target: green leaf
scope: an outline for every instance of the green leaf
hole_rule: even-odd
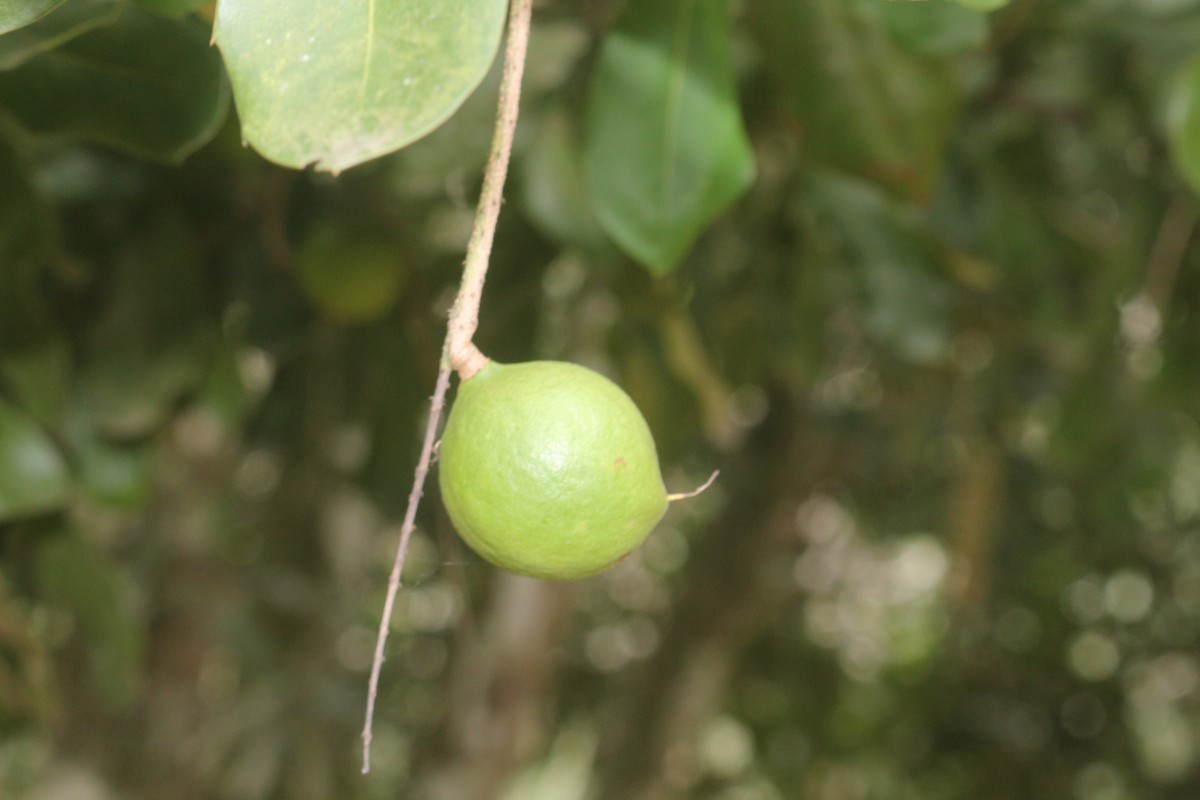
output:
[[[877,0],[875,9],[890,34],[903,46],[912,52],[933,56],[942,56],[982,45],[987,39],[989,31],[988,20],[985,14],[948,0],[924,0],[920,2],[897,2],[893,0]]]
[[[496,53],[505,17],[506,0],[343,0],[337,3],[308,0],[221,0],[214,33],[231,78],[244,138],[269,160],[298,169],[310,165],[335,173],[395,150],[427,134],[450,116],[482,80]]]
[[[64,460],[52,441],[34,420],[6,401],[0,398],[0,521],[52,511],[66,502],[71,485]]]
[[[1180,172],[1196,191],[1200,191],[1200,52],[1187,62],[1174,79],[1169,95],[1167,117],[1168,134],[1173,158]]]
[[[63,2],[63,0],[0,0],[0,34],[4,34],[22,27],[31,23],[48,13]]]
[[[794,3],[750,3],[750,21],[762,40],[766,62],[791,101],[797,118],[805,155],[822,167],[830,167],[872,178],[916,200],[929,199],[940,173],[944,146],[956,123],[960,93],[948,64],[916,57],[899,49],[869,6],[835,0],[808,0]]]
[[[0,75],[0,102],[24,128],[39,134],[65,137],[114,147],[142,157],[177,163],[213,137],[227,113],[228,95],[218,54],[210,47],[204,26],[195,20],[168,20],[130,7],[114,24],[93,30]]]
[[[949,293],[947,283],[936,273],[933,246],[913,210],[889,197],[881,188],[867,181],[829,174],[817,176],[813,181],[811,198],[821,223],[820,229],[836,237],[832,258],[842,261],[855,275],[863,296],[867,326],[876,337],[890,345],[899,355],[914,363],[929,363],[943,356],[949,337]]]
[[[735,90],[727,6],[720,0],[658,0],[630,3],[602,48],[593,81],[587,120],[586,167],[590,196],[601,224],[621,247],[655,273],[665,273],[676,267],[703,228],[740,196],[754,179],[755,161],[743,128]]]
[[[478,174],[484,169],[490,148],[497,107],[502,65],[498,60],[484,77],[480,84],[451,116],[426,136],[405,147],[387,162],[391,184],[400,195],[420,194],[429,185],[443,186],[449,174]]]
[[[113,22],[119,15],[122,8],[122,0],[68,0],[49,14],[21,29],[0,37],[0,70],[12,69],[24,63],[34,56],[57,47],[91,29]]]

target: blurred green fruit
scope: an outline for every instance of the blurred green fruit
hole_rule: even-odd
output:
[[[644,418],[628,395],[610,380],[587,368],[563,362],[540,361],[506,365],[493,362],[461,385],[441,441],[439,483],[449,515],[464,540],[486,560],[509,571],[541,578],[568,580],[586,577],[607,569],[640,544],[663,516],[668,502],[659,467],[655,445]]]
[[[382,316],[394,305],[403,287],[405,272],[394,244],[376,234],[360,232],[333,224],[327,224],[316,229],[303,244],[298,253],[298,267],[300,284],[305,293],[324,315],[339,322],[354,323],[372,321]]]

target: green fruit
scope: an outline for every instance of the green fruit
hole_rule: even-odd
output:
[[[627,394],[614,383],[590,369],[563,362],[539,361],[508,365],[493,362],[460,386],[439,449],[439,484],[449,515],[464,540],[487,561],[511,571],[540,578],[571,580],[602,572],[639,545],[662,517],[668,504],[652,436],[642,415]]]
[[[406,273],[396,251],[394,243],[374,232],[358,231],[328,223],[314,231],[300,249],[297,256],[300,285],[313,303],[324,315],[333,320],[346,323],[368,322],[382,317],[395,303],[403,287]]]

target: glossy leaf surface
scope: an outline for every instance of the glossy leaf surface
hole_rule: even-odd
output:
[[[349,0],[335,3],[310,0],[225,0],[219,5],[214,35],[230,74],[245,139],[268,159],[293,168],[315,165],[318,169],[337,172],[395,150],[428,133],[451,115],[481,82],[495,56],[507,8],[504,0]]]

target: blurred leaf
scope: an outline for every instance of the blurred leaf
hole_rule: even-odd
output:
[[[875,10],[892,36],[908,50],[925,55],[940,56],[981,45],[987,40],[989,30],[987,15],[949,0],[925,0],[921,2],[897,2],[893,0],[876,0]]]
[[[630,3],[603,45],[593,78],[587,118],[586,158],[588,187],[599,220],[616,242],[651,271],[664,274],[677,266],[702,229],[745,191],[755,177],[754,157],[744,132],[735,89],[727,5],[720,0],[662,0]]]
[[[906,359],[919,363],[931,362],[943,355],[949,336],[948,286],[933,271],[932,250],[921,227],[911,211],[901,206],[878,187],[865,181],[828,174],[814,178],[811,197],[822,221],[837,238],[838,251],[843,262],[855,271],[866,302],[866,322],[872,333],[887,343]]]
[[[64,0],[0,0],[0,34],[4,34],[33,22],[61,4]]]
[[[182,395],[196,387],[204,377],[213,330],[201,307],[205,293],[203,269],[196,254],[197,247],[188,230],[168,216],[157,220],[140,241],[131,243],[119,257],[110,289],[110,302],[87,335],[81,380],[85,397],[96,424],[105,435],[124,439],[144,435],[159,425]]]
[[[814,0],[810,2],[750,4],[750,21],[761,37],[766,61],[790,99],[803,129],[803,145],[813,161],[871,178],[920,201],[928,198],[937,182],[944,145],[955,124],[959,99],[953,75],[946,63],[922,59],[898,49],[869,7],[835,0]]]
[[[45,598],[70,610],[86,639],[89,671],[101,698],[112,708],[118,708],[133,700],[140,682],[141,658],[145,644],[142,626],[121,600],[117,567],[105,555],[72,536],[54,536],[39,550],[37,562],[38,583]]]
[[[228,97],[218,54],[209,47],[205,26],[192,20],[170,20],[129,7],[116,23],[93,30],[0,75],[0,102],[22,126],[37,134],[70,138],[115,147],[138,156],[172,162],[180,161],[213,137],[227,113]]]
[[[397,149],[429,133],[455,111],[482,80],[494,58],[505,17],[505,0],[359,0],[321,4],[308,0],[223,0],[218,7],[215,36],[229,71],[245,139],[269,160],[298,169],[310,165],[335,173]]]
[[[1174,160],[1183,176],[1196,191],[1200,192],[1200,52],[1187,62],[1174,79],[1169,95],[1167,127]]]
[[[149,497],[151,486],[150,460],[142,444],[127,444],[108,442],[101,439],[92,439],[85,442],[77,442],[74,453],[78,464],[78,481],[92,498],[108,506],[116,508],[137,509],[143,506]]]
[[[547,234],[562,242],[592,252],[605,249],[612,250],[611,244],[600,228],[586,191],[582,167],[582,152],[571,120],[561,108],[544,113],[524,158],[520,163],[521,195],[526,212],[532,221]]]
[[[55,445],[35,421],[4,400],[0,398],[0,521],[47,512],[66,502],[70,488],[70,481],[65,463]]]
[[[49,14],[19,30],[0,37],[0,70],[7,70],[19,66],[37,54],[53,49],[91,29],[113,22],[120,15],[123,0],[68,0]]]
[[[146,446],[142,443],[119,443],[105,440],[94,427],[91,419],[84,413],[75,413],[68,424],[69,445],[77,471],[77,479],[80,486],[92,498],[110,507],[135,509],[141,506],[149,496],[152,475]]]
[[[298,275],[301,286],[312,302],[330,319],[348,323],[366,322],[381,317],[394,305],[402,289],[407,273],[400,259],[397,245],[376,232],[355,230],[333,220],[317,227],[302,244],[297,254]]]

